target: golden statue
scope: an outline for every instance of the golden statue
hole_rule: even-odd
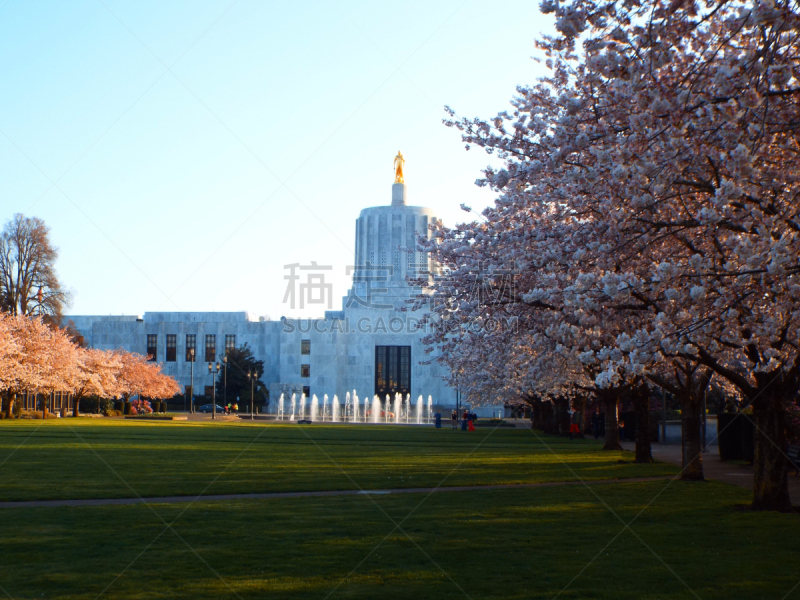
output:
[[[401,152],[399,150],[397,155],[394,159],[395,179],[395,183],[404,183],[404,178],[403,169],[405,161]]]

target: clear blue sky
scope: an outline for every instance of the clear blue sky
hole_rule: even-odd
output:
[[[446,104],[464,116],[490,117],[507,108],[517,85],[533,83],[543,70],[533,59],[535,37],[553,27],[531,1],[349,2],[166,1],[0,1],[0,215],[5,223],[16,211],[45,219],[60,250],[58,275],[75,296],[70,314],[142,314],[146,311],[244,310],[268,316],[321,316],[321,307],[295,311],[283,304],[287,263],[333,265],[334,309],[350,284],[344,268],[353,262],[354,221],[363,207],[390,203],[393,157],[399,148],[405,154],[409,204],[432,206],[448,225],[465,219],[461,202],[479,209],[492,201],[490,193],[473,185],[490,158],[479,149],[466,152],[457,132],[441,124]]]

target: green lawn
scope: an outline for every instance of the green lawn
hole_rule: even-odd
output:
[[[574,480],[577,474],[586,480],[673,474],[678,471],[671,465],[633,465],[631,453],[603,452],[597,442],[547,438],[546,444],[528,430],[480,428],[472,433],[449,429],[385,426],[266,425],[241,423],[218,425],[207,423],[106,421],[65,419],[48,421],[0,421],[0,500],[121,497],[320,490],[363,489],[468,485]]]
[[[689,483],[660,481],[426,494],[351,496],[119,506],[0,509],[0,597],[85,599],[211,598],[482,598],[711,599],[800,598],[800,528],[797,515],[754,513],[740,509],[751,500],[747,490],[717,483]],[[619,463],[620,454],[601,452],[593,441],[575,443],[516,430],[479,431],[473,434],[433,429],[162,424],[79,422],[64,423],[0,423],[0,484],[4,497],[49,498],[131,495],[107,475],[109,462],[142,495],[198,491],[222,472],[211,492],[347,488],[354,484],[331,466],[334,459],[364,488],[434,485],[458,465],[445,484],[573,480],[571,469],[591,479],[675,472],[671,466]],[[76,432],[100,454],[94,456]]]

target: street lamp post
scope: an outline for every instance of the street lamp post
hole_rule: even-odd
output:
[[[212,375],[212,419],[215,419],[216,411],[216,390],[215,375],[219,373],[220,369],[220,364],[216,362],[216,367],[215,371],[212,367],[212,363],[208,362],[208,368],[209,374]]]
[[[191,371],[190,384],[191,393],[190,404],[190,413],[194,414],[194,399],[193,376],[193,366],[195,358],[195,351],[194,347],[189,349]]]
[[[248,372],[247,376],[251,383],[251,420],[254,420],[254,384],[257,377],[257,373]]]
[[[224,375],[224,406],[227,410],[227,367],[228,361],[226,353],[223,357]]]

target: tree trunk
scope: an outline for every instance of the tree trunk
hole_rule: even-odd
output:
[[[604,450],[621,450],[619,435],[618,418],[618,397],[616,393],[607,393],[603,395],[602,401],[604,406],[605,416],[605,439]]]
[[[534,400],[531,408],[532,426],[535,429],[542,430],[542,401],[537,399],[538,400]]]
[[[5,394],[4,401],[4,410],[6,419],[14,419],[13,407],[15,400],[16,394],[10,391]]]
[[[680,397],[681,405],[682,456],[682,467],[681,480],[704,481],[704,475],[702,459],[702,442],[701,438],[702,418],[701,414],[702,404],[702,398]]]
[[[555,433],[557,435],[568,435],[569,433],[570,420],[569,407],[569,400],[563,397],[559,397],[553,400],[554,408],[554,413],[555,417],[554,421]]]
[[[650,389],[646,386],[640,386],[644,389],[635,390],[634,401],[636,420],[635,462],[640,463],[650,463],[654,462],[652,456],[650,438]]]
[[[755,426],[754,491],[752,506],[753,510],[773,510],[786,512],[792,510],[788,488],[788,466],[785,456],[787,441],[786,412],[778,391],[761,391],[760,396],[752,403]]]
[[[580,396],[572,402],[573,409],[576,411],[574,418],[574,422],[578,424],[580,429],[579,437],[583,439],[586,426],[586,414],[587,400],[585,396]]]

